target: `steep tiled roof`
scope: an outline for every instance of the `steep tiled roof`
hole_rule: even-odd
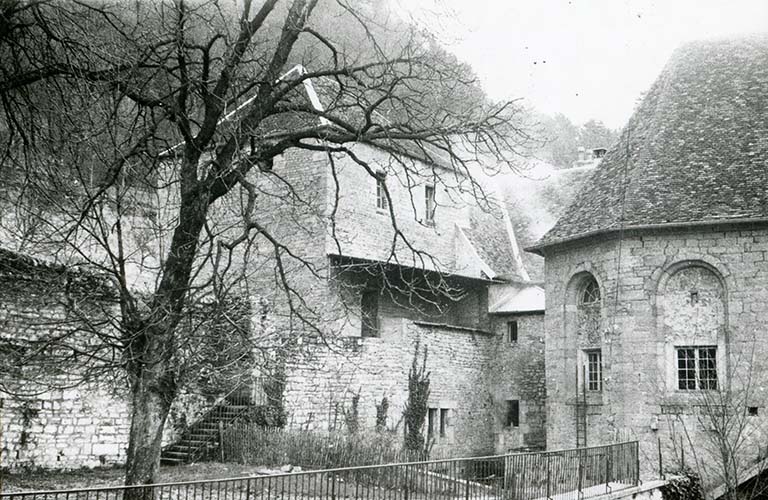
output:
[[[529,278],[520,260],[516,258],[515,253],[521,253],[521,248],[514,248],[506,227],[506,222],[503,212],[503,208],[495,207],[495,210],[489,211],[474,209],[470,217],[470,226],[462,229],[481,259],[494,271],[495,275],[490,277],[515,281],[527,281]]]
[[[768,35],[745,38],[696,42],[678,49],[621,134],[621,140],[608,153],[599,167],[555,225],[532,249],[539,250],[547,246],[591,234],[615,230],[621,228],[622,208],[625,228],[650,226],[762,219],[768,218],[768,56]]]

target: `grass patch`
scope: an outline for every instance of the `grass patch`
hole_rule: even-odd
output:
[[[124,468],[102,468],[100,469],[82,469],[71,471],[39,471],[15,473],[2,473],[2,493],[48,490],[75,489],[114,486],[121,486],[124,482]],[[251,476],[256,475],[261,467],[250,465],[211,463],[197,463],[186,465],[161,467],[159,482],[165,483]]]

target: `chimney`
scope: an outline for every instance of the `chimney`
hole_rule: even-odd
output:
[[[608,149],[604,148],[600,147],[601,148],[595,148],[591,151],[593,151],[593,155],[595,159],[600,159],[604,157]]]

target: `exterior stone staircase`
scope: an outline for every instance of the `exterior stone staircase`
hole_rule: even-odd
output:
[[[245,415],[253,405],[248,401],[233,401],[225,399],[215,406],[200,419],[184,431],[180,439],[163,449],[161,456],[161,465],[179,465],[215,456],[218,452],[220,445],[220,437],[221,431],[231,425],[238,418]]]

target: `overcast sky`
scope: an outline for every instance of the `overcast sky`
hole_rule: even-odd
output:
[[[472,65],[492,99],[522,97],[536,109],[549,114],[562,112],[577,124],[595,117],[614,129],[622,127],[627,120],[639,95],[651,85],[676,47],[689,40],[768,31],[768,0],[440,0],[399,0],[418,17],[438,26],[444,43],[461,59]],[[452,13],[450,17],[433,15],[438,11]]]

